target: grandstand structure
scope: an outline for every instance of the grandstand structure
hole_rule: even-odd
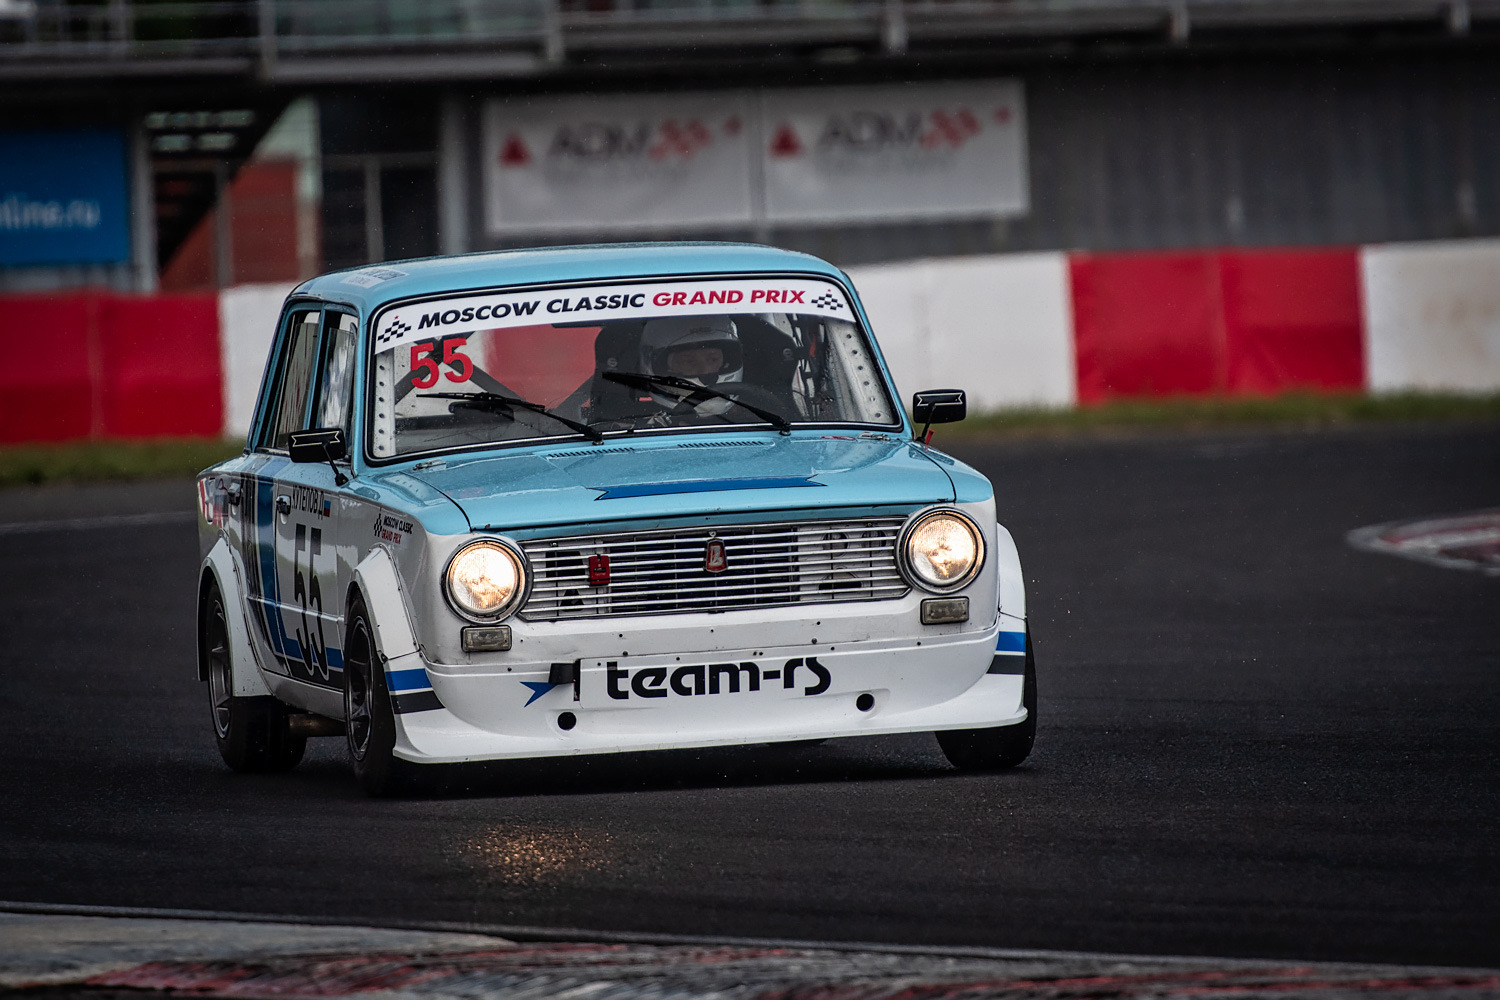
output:
[[[8,261],[0,254],[0,290],[89,284],[151,289],[171,269],[220,286],[235,282],[231,212],[215,212],[278,119],[296,101],[315,109],[310,149],[319,216],[316,253],[296,256],[298,272],[431,253],[638,236],[752,239],[805,250],[851,265],[943,255],[1038,250],[1117,250],[1236,246],[1313,246],[1500,235],[1500,0],[91,0],[0,0],[0,136],[72,128],[118,129],[125,138],[131,229],[129,258],[112,262]],[[623,214],[598,226],[514,225],[496,158],[506,165],[507,115],[623,106],[717,107],[732,99],[753,110],[842,93],[886,97],[1014,85],[1018,200],[955,199],[944,209],[797,216],[774,208],[777,189],[758,160],[749,164],[744,211]],[[781,128],[770,113],[756,110],[751,130]],[[195,271],[180,260],[204,252],[211,265]]]

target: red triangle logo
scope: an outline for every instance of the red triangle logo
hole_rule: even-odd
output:
[[[771,142],[771,152],[774,157],[790,157],[800,155],[803,151],[803,147],[796,133],[790,125],[780,124]]]
[[[519,167],[529,165],[532,156],[522,138],[517,134],[511,133],[505,140],[499,158],[502,165],[508,167]]]

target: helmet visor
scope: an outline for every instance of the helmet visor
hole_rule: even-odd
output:
[[[707,384],[741,370],[743,366],[742,349],[738,340],[727,338],[679,342],[653,350],[649,353],[650,370],[654,374],[706,380]]]

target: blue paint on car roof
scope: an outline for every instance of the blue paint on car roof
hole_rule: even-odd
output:
[[[293,295],[303,294],[350,305],[367,314],[390,301],[469,289],[673,275],[710,275],[755,272],[794,272],[843,279],[841,270],[812,255],[753,244],[706,242],[660,242],[586,245],[486,252],[380,263],[325,274],[299,285]],[[358,282],[373,280],[366,288]]]

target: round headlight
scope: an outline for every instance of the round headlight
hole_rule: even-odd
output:
[[[511,548],[496,541],[485,540],[471,543],[460,550],[449,563],[446,575],[447,592],[451,602],[460,613],[473,618],[490,619],[499,617],[513,609],[524,591],[525,573],[521,559]]]
[[[973,579],[983,562],[983,538],[975,522],[955,511],[941,510],[922,515],[908,529],[904,546],[905,561],[915,582],[929,590],[945,591],[961,588]]]

